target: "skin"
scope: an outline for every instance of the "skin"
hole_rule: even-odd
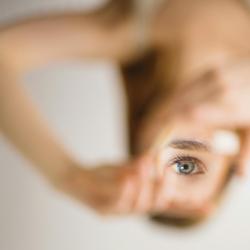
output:
[[[216,136],[216,131],[212,129],[210,130],[204,127],[194,126],[194,123],[177,124],[174,130],[162,148],[158,153],[159,160],[158,167],[161,176],[164,176],[158,190],[158,198],[156,201],[156,213],[166,214],[169,216],[189,218],[193,218],[207,216],[213,211],[216,206],[216,196],[219,194],[225,180],[226,175],[232,166],[234,159],[234,155],[218,153],[213,147],[213,137]],[[188,163],[189,172],[182,172],[180,167]]]
[[[245,83],[250,77],[247,70],[245,77],[237,68],[238,63],[244,60],[249,51],[249,16],[237,1],[229,0],[212,1],[190,0],[186,1],[176,0],[161,10],[149,25],[149,38],[148,50],[155,49],[161,55],[157,62],[156,71],[161,83],[155,85],[156,93],[164,93],[155,97],[156,101],[141,118],[133,114],[145,104],[144,98],[136,104],[131,105],[138,96],[132,92],[127,93],[131,117],[135,118],[137,124],[135,128],[137,156],[134,160],[111,166],[102,166],[89,170],[85,164],[79,163],[60,144],[37,111],[19,82],[25,74],[48,63],[76,59],[104,59],[114,61],[123,67],[141,58],[135,39],[137,32],[134,17],[130,16],[115,25],[105,21],[97,14],[71,14],[32,19],[3,28],[0,32],[0,129],[4,134],[34,165],[48,180],[52,185],[101,213],[119,214],[157,212],[173,213],[173,208],[180,217],[183,213],[180,209],[186,201],[174,201],[170,199],[171,195],[163,190],[171,190],[169,182],[176,188],[175,196],[179,198],[183,178],[170,172],[171,167],[159,178],[152,178],[152,173],[155,169],[155,155],[149,154],[147,150],[153,145],[160,131],[170,124],[174,127],[194,121],[198,124],[201,120],[197,107],[205,106],[210,111],[218,101],[210,96],[216,91],[219,100],[227,100],[229,94],[225,91],[220,92],[222,76],[228,76],[233,86],[241,79],[243,84],[237,85],[239,91],[245,91]],[[196,211],[206,211],[217,188],[207,192],[206,201],[196,201],[200,194],[185,193],[195,200],[185,216]],[[227,104],[222,102],[220,110],[225,118],[221,123],[210,127],[212,119],[203,124],[204,132],[192,135],[196,139],[202,139],[217,127],[226,126],[228,118],[224,109]],[[219,188],[225,168],[220,168],[222,172],[202,176],[203,181],[195,183],[213,183]],[[226,166],[224,158],[210,154],[205,157],[206,165],[214,164]],[[150,94],[154,80],[143,86],[146,90],[145,98]],[[241,97],[233,95],[231,106],[243,109],[237,103]],[[185,126],[178,131],[185,137],[193,132]],[[241,126],[247,134],[250,119],[245,119]],[[169,99],[164,96],[170,86],[174,88]],[[238,121],[230,123],[230,127],[238,128]],[[182,115],[188,106],[191,116]],[[245,153],[242,152],[242,160],[249,151],[245,147]],[[244,119],[250,115],[241,112]],[[220,73],[210,75],[211,70]],[[217,15],[211,17],[211,11]],[[248,104],[247,94],[244,100]],[[183,185],[188,185],[189,181],[185,181]],[[229,89],[227,82],[224,88]],[[130,82],[125,82],[127,88]],[[183,98],[180,103],[180,94]],[[249,67],[249,62],[244,67]]]
[[[239,12],[229,5],[228,13],[224,11],[226,1],[220,2],[213,11],[227,20],[227,15],[232,15],[232,11],[242,18],[241,22],[231,17],[231,22],[225,22],[217,20],[208,16],[208,11],[202,3],[198,9],[199,1],[195,1],[196,9],[190,11],[191,21],[186,25],[186,11],[193,7],[190,3],[175,6],[178,10],[171,16],[171,6],[165,10],[170,12],[163,16],[170,19],[165,19],[165,24],[171,24],[176,17],[179,23],[175,29],[179,32],[172,37],[168,34],[165,38],[165,43],[160,45],[163,50],[166,45],[176,50],[175,58],[171,58],[171,54],[166,54],[167,61],[164,61],[164,56],[159,60],[163,69],[167,65],[176,64],[172,72],[164,71],[162,77],[165,81],[174,84],[176,88],[175,92],[171,97],[159,101],[152,110],[139,120],[137,139],[137,151],[142,152],[150,148],[160,130],[164,128],[165,124],[169,127],[180,127],[175,135],[183,135],[182,139],[191,135],[196,140],[202,140],[209,130],[215,132],[215,128],[240,129],[244,134],[243,142],[244,148],[238,157],[238,172],[242,175],[249,153],[249,143],[247,115],[243,110],[248,104],[248,82],[250,78],[249,69],[249,44],[245,42],[245,37],[249,37],[249,17],[243,12]],[[156,191],[160,194],[154,211],[177,217],[191,217],[208,215],[216,205],[215,198],[233,161],[226,156],[219,156],[214,152],[206,157],[206,161],[209,171],[201,177],[181,178],[167,168],[165,175],[161,180],[162,191]],[[211,30],[208,34],[204,34],[204,40],[200,41],[203,37],[199,38],[199,44],[195,41],[200,33],[200,15],[209,25],[216,25],[212,22],[220,22],[221,26]],[[235,31],[227,28],[236,25],[240,25],[237,27],[239,40],[235,40]],[[185,9],[184,17],[179,15],[181,8]],[[218,37],[218,41],[212,41],[210,37]],[[203,133],[197,131],[202,125]],[[228,49],[225,45],[230,46],[234,49]],[[244,90],[245,95],[238,90]],[[165,29],[172,29],[166,25]],[[196,183],[195,179],[202,180]],[[213,176],[211,169],[215,170]],[[217,34],[222,33],[222,38]],[[196,156],[201,157],[196,151]],[[178,50],[183,52],[178,54]],[[181,128],[180,124],[185,124]],[[207,138],[208,142],[212,139]],[[160,35],[165,33],[161,31]],[[214,3],[211,3],[212,8]]]
[[[243,8],[234,1],[224,1],[210,2],[210,9],[201,1],[189,1],[185,4],[180,1],[176,1],[176,6],[170,6],[166,10],[163,15],[165,27],[158,25],[160,38],[158,44],[163,51],[170,51],[170,53],[163,54],[159,60],[159,71],[162,71],[161,78],[164,86],[161,90],[170,85],[174,86],[175,90],[171,94],[170,98],[163,98],[151,108],[151,112],[143,117],[140,126],[144,123],[146,128],[142,133],[141,146],[139,145],[140,150],[143,150],[151,145],[156,133],[169,121],[175,119],[175,115],[184,120],[190,120],[210,126],[233,129],[242,128],[246,131],[248,130],[248,113],[243,111],[248,101],[248,82],[250,79],[249,69],[250,65],[249,54],[250,48],[249,41],[250,37],[249,30],[249,15]],[[172,38],[169,34],[164,38],[164,29],[171,29],[172,25],[175,20],[177,24],[173,27],[179,34],[174,33]],[[200,25],[212,29],[206,34],[202,34]],[[210,10],[216,15],[217,13],[220,18],[216,19],[209,14]],[[193,17],[187,22],[187,13]],[[235,29],[239,33],[235,37]],[[185,13],[181,15],[183,9],[185,9]],[[210,37],[217,37],[216,41]],[[203,16],[204,23],[200,21]],[[227,20],[231,17],[229,22],[222,20]],[[173,51],[177,53],[172,56]],[[157,127],[152,124],[159,124]],[[172,13],[174,7],[176,10]],[[160,16],[159,20],[163,22]],[[216,22],[221,25],[215,25]],[[226,5],[227,11],[224,10]],[[175,65],[174,69],[171,65]]]

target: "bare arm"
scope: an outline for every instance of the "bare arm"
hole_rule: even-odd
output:
[[[31,19],[0,29],[0,51],[1,61],[4,60],[11,64],[15,69],[22,73],[49,62],[64,60],[88,58],[97,58],[113,60],[119,62],[125,61],[134,56],[136,52],[134,37],[135,30],[133,26],[132,20],[124,20],[120,22],[111,24],[104,19],[100,18],[96,15],[70,14],[55,16],[50,16],[42,18]]]
[[[103,213],[130,213],[134,211],[147,211],[149,207],[142,204],[149,204],[152,199],[153,184],[149,176],[153,165],[151,160],[140,158],[138,160],[122,164],[122,168],[111,166],[104,166],[94,169],[81,168],[70,153],[63,147],[37,111],[21,83],[23,74],[35,68],[48,63],[57,61],[87,58],[102,58],[120,62],[124,62],[136,56],[133,38],[134,27],[132,21],[124,21],[119,24],[101,22],[96,16],[68,15],[26,21],[0,30],[0,129],[4,134],[26,158],[30,159],[35,167],[44,175],[51,184],[94,209]],[[141,189],[147,184],[148,195],[146,197]]]
[[[0,86],[0,129],[4,134],[17,148],[24,156],[31,160],[40,172],[50,181],[54,184],[66,175],[68,170],[75,164],[74,160],[57,140],[49,129],[46,124],[40,116],[26,92],[24,88],[19,84],[17,76],[13,75],[12,72],[2,65],[0,72],[1,77]]]
[[[11,70],[2,65],[0,72],[1,76],[0,87],[0,128],[12,143],[18,148],[21,153],[32,161],[34,165],[47,179],[53,186],[100,213],[108,213],[117,214],[147,211],[152,199],[153,185],[149,176],[154,166],[151,160],[145,157],[140,158],[135,161],[131,161],[120,165],[120,167],[104,165],[98,168],[90,169],[80,166],[68,152],[64,148],[53,135],[32,104],[25,91],[17,82],[18,78],[12,76]],[[140,191],[144,186],[147,182],[147,189],[149,193],[147,196],[143,195],[144,199],[140,201],[139,197],[144,192]],[[142,202],[149,205],[141,205]]]
[[[0,129],[9,140],[23,153],[25,157],[29,158],[39,170],[53,182],[61,178],[75,162],[58,141],[40,116],[20,82],[23,74],[37,67],[50,62],[63,60],[87,58],[102,58],[119,61],[123,61],[130,57],[133,45],[129,41],[131,26],[129,22],[125,22],[120,25],[107,25],[103,23],[95,16],[78,14],[76,15],[66,15],[29,20],[0,30]]]

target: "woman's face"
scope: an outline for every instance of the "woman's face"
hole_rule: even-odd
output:
[[[230,132],[220,132],[207,129],[203,129],[193,124],[176,125],[176,128],[164,144],[158,156],[158,171],[163,177],[156,203],[157,208],[160,212],[169,216],[190,218],[208,215],[215,205],[215,199],[223,186],[227,175],[233,162],[233,155],[236,153],[238,146],[237,136]]]

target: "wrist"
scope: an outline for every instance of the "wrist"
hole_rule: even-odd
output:
[[[74,172],[76,172],[78,167],[77,166],[78,164],[72,160],[66,160],[62,162],[64,163],[58,164],[56,164],[50,167],[48,171],[45,174],[51,185],[58,189],[59,188],[65,185],[69,178],[70,180],[70,176],[72,176]]]
[[[56,189],[65,193],[71,194],[74,189],[74,186],[77,186],[80,179],[82,185],[83,183],[84,185],[84,177],[85,175],[87,179],[87,172],[88,172],[84,167],[83,169],[82,165],[75,161],[70,161],[62,168],[61,168],[59,172],[55,173],[51,176],[50,182]]]

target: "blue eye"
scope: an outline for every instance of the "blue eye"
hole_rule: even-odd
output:
[[[189,175],[187,174],[192,174],[196,168],[196,167],[195,163],[191,162],[179,162],[177,163],[176,163],[174,167],[175,167],[175,171],[180,174]]]
[[[177,156],[171,161],[170,166],[172,166],[174,170],[177,174],[183,175],[187,175],[204,174],[206,171],[206,166],[198,159],[193,157],[187,156]]]

